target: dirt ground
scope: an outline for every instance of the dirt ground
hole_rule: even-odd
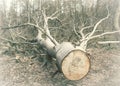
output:
[[[87,76],[80,80],[76,81],[71,81],[66,79],[62,74],[58,74],[53,77],[52,76],[56,69],[51,63],[48,68],[43,68],[41,67],[42,63],[37,59],[36,58],[31,60],[25,57],[24,57],[23,61],[16,63],[15,57],[14,56],[12,57],[0,54],[0,86],[119,86],[120,82],[120,51],[115,49],[110,50],[100,49],[89,49],[89,51],[92,55],[91,59],[90,57],[91,63],[91,67],[90,71]],[[2,48],[1,50],[0,52],[2,52]]]

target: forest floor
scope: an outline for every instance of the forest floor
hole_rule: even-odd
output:
[[[112,49],[108,50],[104,49],[99,49],[95,48],[93,49],[89,49],[90,54],[91,52],[92,57],[90,58],[91,62],[91,67],[90,71],[87,76],[86,75],[83,79],[76,81],[71,81],[66,79],[62,74],[58,74],[53,77],[52,76],[52,75],[55,71],[56,70],[54,66],[50,65],[49,64],[48,68],[43,68],[41,67],[42,63],[37,59],[36,58],[31,60],[27,58],[24,57],[20,62],[16,63],[15,57],[0,54],[0,86],[119,86],[120,84],[120,50],[118,49]],[[0,50],[1,54],[3,52],[2,47]]]

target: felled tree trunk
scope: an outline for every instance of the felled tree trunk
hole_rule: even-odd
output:
[[[56,55],[56,57],[58,65],[60,69],[64,75],[64,76],[70,80],[78,80],[84,77],[88,72],[90,67],[90,64],[89,57],[86,55],[87,54],[79,49],[74,48],[72,44],[68,42],[63,42],[63,43],[57,46],[56,47],[56,52],[57,50]]]
[[[86,55],[87,54],[79,49],[74,48],[74,47],[71,43],[67,42],[64,42],[55,46],[52,46],[54,45],[49,42],[51,41],[47,42],[49,41],[41,41],[40,44],[44,47],[45,47],[48,53],[53,57],[55,57],[57,62],[56,62],[58,66],[58,68],[64,75],[67,79],[72,80],[78,80],[84,77],[88,72],[90,67],[90,64],[89,57]]]

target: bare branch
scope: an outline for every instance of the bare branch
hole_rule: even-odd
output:
[[[52,20],[57,19],[57,17],[47,17],[48,21],[49,19]]]
[[[39,44],[37,43],[25,42],[18,42],[11,40],[10,40],[6,38],[0,37],[1,40],[4,40],[11,43],[18,44]]]
[[[6,27],[5,28],[3,27],[2,29],[11,29],[24,26],[31,25],[29,26],[34,26],[35,27],[48,37],[56,46],[58,44],[55,39],[54,39],[50,36],[47,34],[46,33],[44,30],[44,29],[37,25],[30,23],[24,23],[26,24],[16,25],[18,26]]]
[[[61,10],[59,10],[55,12],[49,17],[53,17],[58,14]]]
[[[102,36],[107,35],[118,33],[120,32],[120,30],[116,31],[110,32],[101,33],[103,34],[93,36],[89,38],[89,40],[92,39],[97,38]]]
[[[113,44],[120,43],[120,41],[99,41],[98,44]]]
[[[42,11],[42,12],[44,19],[44,27],[46,35],[46,39],[49,40],[50,39],[53,43],[54,40],[54,44],[57,45],[59,44],[52,36],[50,33],[49,26],[48,27],[48,22],[49,18],[50,18],[52,17],[47,17],[45,10]],[[52,39],[53,40],[51,40],[51,39]]]
[[[17,36],[25,40],[27,40],[27,38],[18,34],[17,35]]]
[[[87,44],[89,40],[100,37],[106,35],[108,35],[118,33],[120,32],[120,29],[119,31],[107,32],[103,33],[99,35],[93,36],[89,38],[86,38],[82,40],[81,41],[80,47],[79,45],[78,48],[84,51],[86,51]]]
[[[79,47],[78,45],[78,48],[84,51],[86,51],[87,44],[89,40],[95,38],[100,37],[106,35],[116,33],[120,31],[109,32],[103,33],[99,35],[93,36],[97,29],[98,25],[100,25],[104,20],[108,19],[110,15],[109,12],[108,7],[107,9],[108,13],[106,17],[104,18],[103,18],[96,23],[92,31],[92,32],[89,33],[85,35],[83,32],[84,30],[90,28],[92,26],[85,27],[81,29],[80,33],[82,37],[81,41],[80,39],[81,43]]]
[[[26,26],[27,24],[26,23],[24,24],[19,25],[8,27],[1,27],[1,29],[11,29],[19,27]]]
[[[81,38],[76,30],[75,25],[73,27],[74,32],[79,39]]]
[[[80,34],[81,34],[83,40],[85,37],[85,33],[84,35],[83,31],[89,28],[93,27],[93,25],[84,27],[80,30]]]
[[[105,20],[109,18],[110,14],[109,15],[109,11],[107,7],[108,15],[104,18],[103,18],[97,22],[93,29],[93,30],[87,38],[91,37],[95,32],[98,26],[99,25]]]

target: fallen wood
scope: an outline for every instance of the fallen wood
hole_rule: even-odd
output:
[[[56,54],[56,58],[58,63],[59,68],[64,75],[64,76],[70,80],[78,80],[82,78],[88,73],[90,66],[90,62],[89,58],[86,54],[86,53],[78,49],[75,49],[69,42],[65,42],[58,46],[57,49],[58,50]]]
[[[98,44],[113,44],[120,43],[120,41],[99,41]]]
[[[84,27],[79,31],[79,35],[75,27],[73,28],[76,35],[78,36],[79,40],[78,39],[79,44],[73,46],[72,43],[68,42],[59,43],[51,34],[49,29],[49,22],[47,21],[55,19],[57,17],[47,16],[47,15],[45,11],[46,10],[42,10],[41,12],[43,17],[42,19],[43,25],[40,26],[39,22],[37,21],[36,20],[36,24],[28,22],[28,23],[23,24],[16,26],[14,26],[6,28],[7,29],[19,27],[28,26],[32,26],[36,28],[38,32],[36,38],[35,38],[40,46],[47,52],[48,56],[49,57],[53,57],[53,58],[56,62],[58,68],[64,75],[67,79],[72,80],[77,80],[81,79],[85,76],[86,76],[88,72],[90,67],[90,62],[88,54],[87,56],[87,51],[86,51],[88,44],[89,41],[95,38],[98,38],[102,36],[107,35],[118,33],[120,32],[120,30],[109,32],[105,32],[100,34],[96,34],[96,31],[99,25],[104,21],[108,19],[110,15],[109,12],[108,8],[107,7],[108,14],[107,16],[101,19],[93,26]],[[91,28],[92,28],[92,31],[85,33],[85,30]],[[3,29],[5,29],[4,27]],[[7,41],[9,41],[8,39]]]
[[[89,56],[87,56],[86,52],[84,52],[79,49],[74,48],[74,46],[69,42],[64,42],[54,47],[53,46],[48,46],[48,44],[51,45],[48,43],[47,45],[47,42],[42,44],[45,44],[41,46],[46,47],[47,52],[53,57],[55,57],[57,65],[59,71],[63,73],[66,78],[70,80],[78,80],[84,77],[88,72],[90,67],[90,63]]]

